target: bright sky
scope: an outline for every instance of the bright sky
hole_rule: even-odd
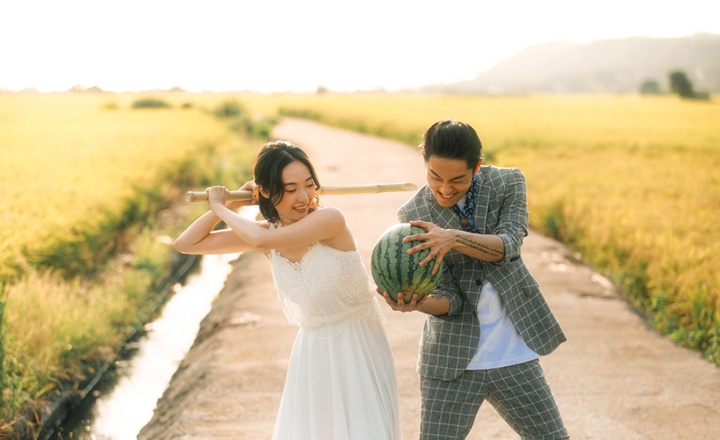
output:
[[[380,87],[390,90],[473,78],[498,62],[530,46],[551,41],[586,42],[601,39],[634,36],[670,37],[687,36],[702,32],[720,34],[720,0],[606,0],[600,1],[560,0],[462,0],[354,0],[120,0],[3,0],[0,4],[0,89],[18,90],[33,87],[41,91],[65,90],[77,84],[115,91],[179,87],[195,92],[204,90],[313,91],[321,85],[335,91],[367,90]]]

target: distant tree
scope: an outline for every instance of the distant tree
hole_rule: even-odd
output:
[[[691,82],[683,71],[674,71],[669,74],[670,90],[674,93],[676,93],[680,96],[686,98],[695,98],[695,93]]]
[[[318,94],[325,94],[329,92],[328,88],[324,86],[320,85],[321,86],[318,86],[315,93]]]
[[[648,95],[661,94],[662,92],[659,83],[654,79],[646,79],[641,83],[639,92],[644,95]]]

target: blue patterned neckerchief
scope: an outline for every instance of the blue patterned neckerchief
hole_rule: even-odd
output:
[[[476,227],[472,219],[472,215],[475,207],[476,199],[476,194],[477,188],[475,175],[473,175],[470,187],[466,194],[466,198],[464,206],[462,210],[455,204],[453,208],[460,218],[460,223],[465,231],[475,233],[481,233]]]

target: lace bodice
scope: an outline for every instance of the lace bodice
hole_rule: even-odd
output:
[[[273,277],[285,315],[291,324],[307,329],[317,329],[329,326],[338,327],[331,332],[340,331],[343,325],[362,320],[380,320],[381,316],[379,307],[374,297],[373,288],[358,251],[341,251],[315,242],[299,262],[292,262],[272,250],[270,256]]]

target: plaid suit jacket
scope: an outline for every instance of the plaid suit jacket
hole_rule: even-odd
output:
[[[453,250],[445,255],[442,281],[435,292],[447,297],[450,303],[450,311],[444,316],[428,316],[423,329],[418,360],[418,372],[423,376],[446,380],[456,378],[467,368],[478,346],[480,335],[480,327],[476,312],[483,283],[486,279],[496,288],[504,302],[510,319],[528,346],[540,355],[547,355],[567,339],[540,291],[539,286],[521,258],[521,245],[527,233],[528,217],[525,177],[519,169],[482,166],[476,176],[478,187],[476,204],[473,220],[480,233],[497,235],[502,238],[505,248],[504,260],[492,263],[473,258]],[[430,188],[426,184],[398,210],[399,221],[421,220],[433,223],[443,228],[461,229],[459,218],[452,208],[444,208],[438,205]]]

